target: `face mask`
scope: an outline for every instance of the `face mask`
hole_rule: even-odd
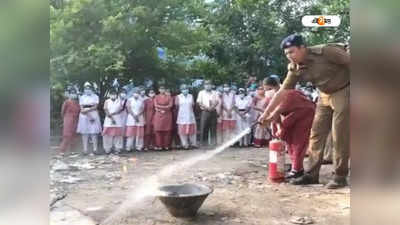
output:
[[[77,99],[77,95],[75,94],[71,94],[68,96],[72,99]]]
[[[91,90],[89,89],[84,89],[84,94],[86,95],[90,95],[91,94]]]
[[[224,88],[225,93],[226,92],[229,92],[230,89],[228,88]]]
[[[138,93],[134,93],[133,96],[136,100],[139,96],[139,94]]]
[[[211,85],[205,85],[205,89],[208,91],[211,90],[212,86],[211,88]]]
[[[160,94],[164,94],[165,93],[165,89],[159,89]]]
[[[155,96],[155,94],[153,93],[149,93],[149,97],[151,97],[151,98]]]
[[[239,96],[240,98],[244,98],[245,95],[242,93],[243,94],[239,94]]]
[[[126,94],[125,93],[121,93],[120,96],[123,100],[124,99],[126,98]]]
[[[114,95],[110,95],[110,99],[113,100],[114,100],[118,97],[117,96],[113,94]]]
[[[236,90],[232,90],[231,93],[236,94],[238,92]]]
[[[189,90],[185,89],[183,91],[182,89],[182,94],[187,95],[189,92]]]
[[[145,96],[145,91],[142,91],[139,93],[143,96]]]

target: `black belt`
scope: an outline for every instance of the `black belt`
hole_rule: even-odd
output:
[[[239,111],[246,111],[246,109],[239,109]]]
[[[345,88],[350,85],[350,82],[349,82],[347,83],[343,86],[344,87],[339,88],[336,92],[341,90]]]
[[[84,105],[81,107],[86,108],[90,108],[94,106],[95,105]]]
[[[328,94],[332,94],[335,93],[344,89],[350,85],[350,82],[347,83],[343,86],[336,90],[332,92],[326,93],[328,92],[324,92],[320,90],[320,92],[330,95]]]

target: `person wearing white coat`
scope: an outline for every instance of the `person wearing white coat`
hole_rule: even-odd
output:
[[[93,152],[96,153],[98,146],[98,135],[101,133],[102,129],[99,114],[97,109],[99,102],[99,97],[93,92],[93,88],[89,82],[84,83],[84,89],[83,94],[79,98],[79,102],[81,109],[79,116],[78,124],[77,129],[77,133],[82,134],[83,148],[83,152],[85,155],[89,153],[88,148],[89,138],[93,139],[92,140],[93,146]]]
[[[126,141],[123,139],[125,139],[126,127],[127,119],[128,115],[127,108],[128,99],[127,94],[128,91],[124,88],[122,88],[119,94],[119,97],[122,105],[122,109],[121,113],[123,128],[123,138],[122,149],[124,149]]]
[[[128,100],[127,107],[128,115],[126,127],[126,133],[127,139],[126,150],[131,151],[135,145],[136,151],[142,151],[144,146],[144,128],[145,124],[144,111],[144,101],[140,96],[136,88],[133,92],[133,96]]]
[[[250,125],[250,114],[249,112],[251,103],[245,94],[245,89],[241,88],[239,88],[239,94],[235,101],[236,116],[237,126],[237,132],[243,131],[243,130],[247,129]],[[248,147],[250,143],[250,136],[251,135],[247,134],[239,140],[239,146],[242,147]]]
[[[111,153],[113,146],[115,151],[118,155],[120,153],[123,147],[123,135],[124,119],[122,114],[123,108],[123,101],[117,97],[117,93],[115,90],[111,90],[109,95],[109,99],[105,100],[104,107],[105,116],[103,128],[103,148],[107,154]]]
[[[193,109],[195,103],[193,97],[189,92],[187,85],[182,85],[181,89],[181,93],[177,96],[175,104],[178,110],[177,118],[178,132],[182,145],[184,149],[188,149],[191,147],[196,148],[197,146],[196,135],[197,137],[197,130],[195,117]]]
[[[232,139],[236,129],[237,123],[236,119],[236,114],[234,110],[235,104],[235,93],[229,88],[228,84],[224,84],[223,88],[224,92],[222,96],[222,124],[223,140],[226,141]]]

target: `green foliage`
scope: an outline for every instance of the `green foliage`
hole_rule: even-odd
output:
[[[51,17],[51,69],[52,81],[64,83],[70,81],[82,83],[87,80],[98,82],[99,86],[103,86],[102,81],[111,80],[116,77],[125,80],[133,79],[141,82],[145,78],[157,79],[162,78],[175,80],[188,76],[210,78],[217,81],[228,78],[239,82],[249,75],[263,77],[271,73],[284,74],[286,62],[278,45],[284,36],[296,32],[304,34],[310,44],[348,41],[350,35],[349,8],[349,0],[320,1],[306,0],[285,1],[281,0],[217,0],[213,1],[191,0],[139,0],[135,1],[123,0],[52,0],[50,9]],[[301,17],[307,14],[338,14],[343,17],[342,26],[338,28],[304,28],[301,24]],[[168,57],[164,62],[157,57],[156,47],[167,49]]]
[[[213,11],[206,26],[211,33],[212,46],[206,53],[209,57],[214,59],[228,71],[235,75],[239,83],[248,75],[256,76],[260,79],[270,74],[275,74],[284,75],[287,62],[282,53],[279,47],[281,40],[290,33],[299,33],[304,35],[310,45],[331,42],[344,42],[348,41],[350,35],[349,12],[349,0],[340,0],[330,1],[322,0],[318,1],[308,0],[296,0],[292,1],[274,0],[241,0],[233,1],[219,0],[212,4]],[[342,24],[339,28],[306,28],[302,26],[301,19],[303,15],[319,15],[317,14],[340,15],[344,18]]]
[[[261,79],[270,74],[285,75],[287,62],[279,46],[282,39],[289,34],[297,32],[303,34],[310,45],[331,42],[348,42],[350,34],[349,0],[216,0],[212,1],[196,0],[66,0],[50,0],[50,63],[53,110],[60,110],[60,98],[67,83],[72,82],[82,84],[86,81],[97,82],[101,99],[115,77],[124,82],[133,79],[137,84],[149,78],[157,81],[163,78],[169,86],[178,86],[180,82],[194,78],[205,78],[214,80],[218,84],[229,81],[244,84],[247,76],[252,75]],[[325,14],[342,16],[342,25],[338,28],[304,28],[301,23],[302,15]],[[158,59],[157,46],[165,49],[167,56],[166,60]]]

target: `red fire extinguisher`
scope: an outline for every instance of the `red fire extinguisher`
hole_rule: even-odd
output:
[[[276,183],[280,183],[284,181],[285,177],[285,144],[282,140],[278,139],[274,139],[270,141],[269,146],[269,168],[268,177],[271,182]]]

